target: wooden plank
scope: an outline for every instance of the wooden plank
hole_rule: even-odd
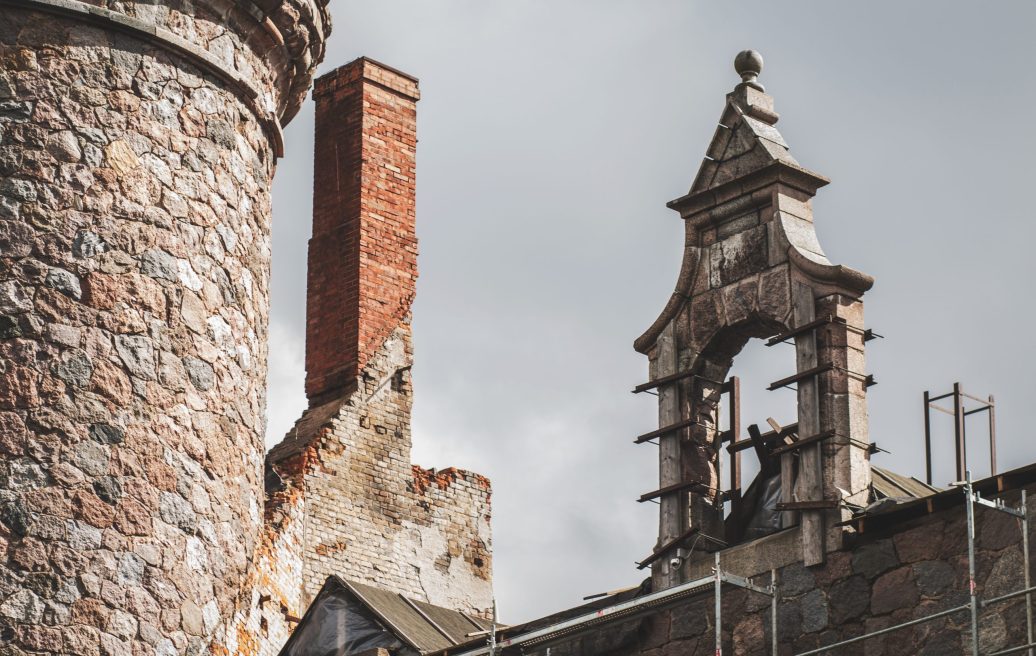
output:
[[[797,432],[798,424],[792,423],[782,429],[781,434],[771,431],[762,434],[762,439],[767,446],[771,446],[775,443],[779,442],[787,436]],[[747,439],[734,442],[726,447],[729,453],[734,453],[753,448],[752,439]]]
[[[734,375],[727,382],[729,398],[728,430],[727,435],[718,441],[719,446],[725,441],[735,443],[739,439],[741,430],[740,405],[740,378]],[[741,512],[741,501],[742,473],[741,452],[728,452],[728,457],[730,464],[730,484],[729,488],[731,495],[730,516],[733,520],[732,525],[738,525]]]
[[[688,507],[687,494],[667,494],[660,499],[659,516],[659,544],[665,544],[682,535],[688,528]],[[662,489],[682,483],[680,439],[679,433],[667,433],[659,438],[659,484]],[[659,336],[656,374],[662,379],[674,376],[678,367],[678,355],[675,342],[674,325],[670,322]],[[679,385],[667,385],[659,389],[659,426],[669,426],[682,420],[679,399]],[[661,589],[681,583],[679,570],[670,567],[667,561],[661,561],[653,570],[653,580]]]
[[[782,502],[789,502],[793,499],[794,493],[794,464],[795,466],[794,454],[789,452],[779,455],[780,468],[781,494]],[[781,528],[789,528],[795,524],[795,513],[791,512],[783,512],[781,515]]]
[[[815,331],[808,331],[795,336],[797,370],[801,372],[798,387],[798,421],[800,434],[811,435],[820,433],[819,385],[816,376],[808,373],[818,371],[818,352]],[[819,443],[800,449],[798,473],[794,488],[794,498],[784,499],[783,503],[791,503],[797,500],[823,499],[822,455]],[[800,519],[804,565],[811,566],[823,563],[825,558],[824,531],[824,517],[821,511],[807,510],[802,512]],[[792,298],[792,313],[794,326],[804,326],[815,320],[815,299],[813,290],[810,286],[800,283],[793,283]]]
[[[781,502],[776,505],[776,509],[782,511],[794,511],[830,509],[838,507],[838,502],[834,500],[818,500],[814,501]]]
[[[828,430],[793,442],[789,444],[782,445],[775,448],[771,451],[771,455],[777,455],[798,450],[804,447],[832,437],[836,434],[834,430]]]
[[[770,450],[766,444],[756,424],[750,424],[747,428],[753,446],[760,464],[761,471],[767,475],[772,475],[775,469],[773,460],[771,456]]]

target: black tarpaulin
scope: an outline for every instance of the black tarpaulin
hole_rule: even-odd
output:
[[[352,656],[377,648],[388,649],[393,656],[411,656],[438,651],[469,641],[472,634],[488,629],[488,622],[454,610],[408,599],[396,593],[331,576],[327,580],[296,629],[281,651],[279,656]]]
[[[336,577],[329,577],[302,620],[281,651],[279,656],[349,656],[376,648],[389,649],[392,654],[402,656],[416,656],[420,653],[402,642],[392,631],[388,630],[366,606]]]

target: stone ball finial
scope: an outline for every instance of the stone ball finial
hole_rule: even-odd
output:
[[[757,82],[757,77],[762,71],[764,62],[761,54],[754,50],[743,50],[735,57],[734,64],[735,71],[740,75],[743,84],[747,84],[764,92],[764,87]]]

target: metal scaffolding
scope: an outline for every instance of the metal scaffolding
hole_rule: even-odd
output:
[[[967,528],[968,568],[968,603],[949,609],[800,653],[794,656],[810,656],[829,653],[843,647],[914,626],[966,612],[970,615],[970,656],[1004,656],[1024,653],[1033,656],[1036,646],[1034,639],[1032,596],[1036,589],[1031,582],[1027,496],[1023,488],[1019,507],[1008,505],[1000,499],[992,500],[984,498],[972,485],[971,474],[967,470],[964,481],[959,484],[964,496]],[[547,644],[588,631],[599,625],[622,619],[628,619],[663,609],[712,590],[714,601],[715,656],[722,656],[723,619],[722,596],[724,587],[732,586],[770,597],[770,649],[773,656],[777,656],[780,635],[778,617],[779,588],[776,570],[771,570],[769,584],[764,586],[722,570],[721,553],[716,551],[711,575],[622,603],[592,611],[574,618],[501,639],[493,631],[486,646],[459,652],[458,656],[484,656],[510,653],[509,647],[525,649]],[[978,505],[1020,519],[1021,528],[1023,564],[1023,588],[1012,592],[987,599],[980,599],[975,578],[976,565],[975,544],[976,533],[975,510]],[[1019,597],[1025,597],[1026,621],[1026,644],[985,653],[979,653],[979,610]]]
[[[1026,490],[1021,490],[1021,504],[1017,507],[1008,506],[1001,500],[987,500],[973,489],[970,471],[966,471],[962,487],[965,499],[969,574],[969,602],[963,605],[822,647],[797,654],[794,656],[809,656],[826,653],[836,649],[909,627],[967,611],[970,615],[972,656],[980,656],[978,624],[979,609],[1019,597],[1024,596],[1026,608],[1026,644],[980,655],[983,656],[1003,656],[1025,652],[1028,656],[1032,656],[1036,643],[1033,638],[1033,623],[1032,594],[1036,589],[1031,585]],[[1023,587],[1017,591],[985,600],[979,598],[975,576],[976,565],[975,550],[975,506],[983,506],[1019,518],[1021,525],[1023,557]],[[717,640],[716,651],[717,655],[721,654],[721,646]]]

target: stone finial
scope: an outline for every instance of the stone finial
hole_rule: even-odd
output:
[[[762,71],[764,63],[762,55],[758,52],[754,50],[743,50],[735,57],[734,64],[735,71],[742,77],[742,84],[746,84],[761,91],[765,91],[764,87],[757,81],[757,77]]]

